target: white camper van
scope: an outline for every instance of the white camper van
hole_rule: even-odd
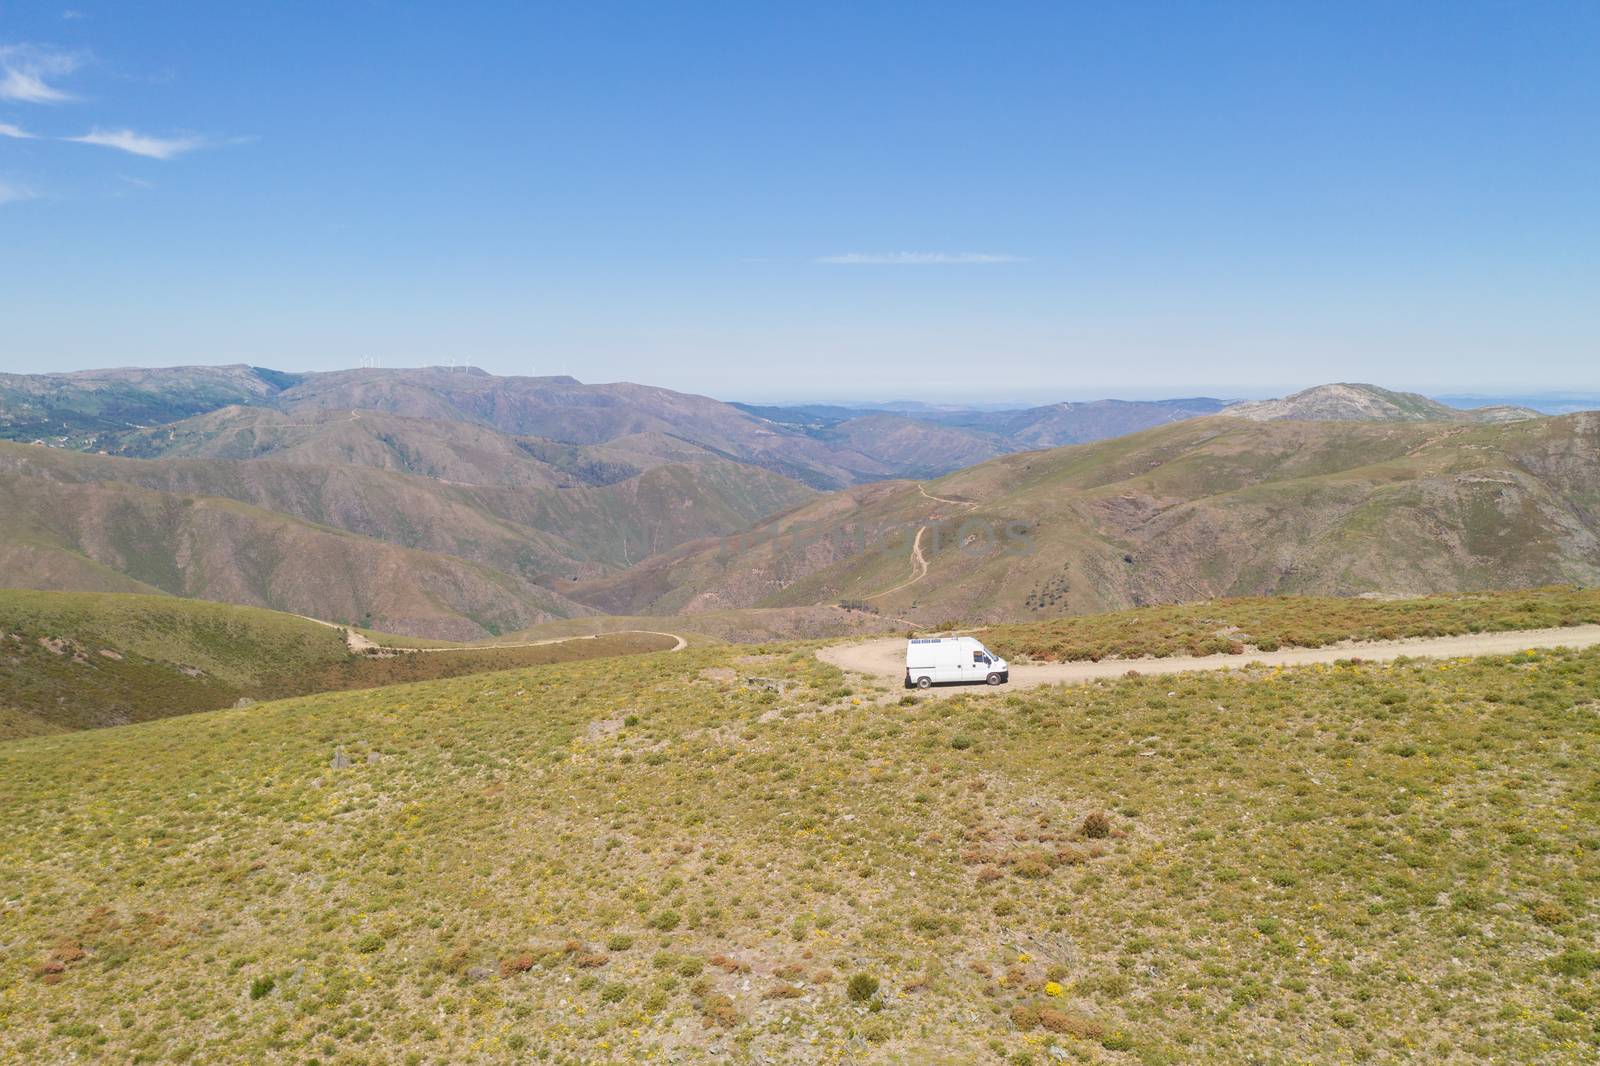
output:
[[[992,685],[1004,684],[1009,678],[1008,663],[985,648],[981,642],[971,637],[945,637],[941,638],[915,638],[908,640],[907,649],[905,687],[926,688],[935,683],[982,682]]]

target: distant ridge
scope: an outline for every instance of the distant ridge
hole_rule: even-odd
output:
[[[1416,393],[1398,392],[1363,383],[1332,383],[1313,387],[1280,399],[1243,402],[1227,407],[1222,414],[1259,421],[1355,421],[1422,422],[1429,421],[1499,423],[1541,417],[1540,412],[1527,408],[1503,405],[1467,410],[1451,407]]]

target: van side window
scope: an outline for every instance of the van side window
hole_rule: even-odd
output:
[[[974,664],[981,664],[987,662],[986,657],[982,651],[975,651],[973,654],[973,660]]]

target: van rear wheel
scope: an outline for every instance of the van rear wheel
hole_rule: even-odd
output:
[[[986,683],[991,686],[996,686],[1002,683],[1002,677],[999,672],[987,674]]]
[[[917,688],[924,689],[930,688],[932,683],[930,677],[925,675],[918,678],[916,682]]]

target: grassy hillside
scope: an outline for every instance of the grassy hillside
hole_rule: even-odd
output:
[[[498,642],[562,637],[633,630],[665,630],[700,639],[742,644],[901,632],[906,628],[904,622],[872,611],[837,605],[821,605],[795,608],[752,608],[702,611],[681,615],[594,615],[549,621],[494,639]]]
[[[600,639],[522,648],[476,648],[385,657],[350,654],[341,631],[306,619],[271,611],[159,596],[0,590],[0,740],[144,721],[231,706],[240,699],[265,700],[312,692],[352,689],[670,648],[671,638],[617,633]]]
[[[1110,441],[1003,457],[927,483],[886,482],[813,501],[739,540],[685,545],[624,573],[576,585],[570,595],[608,611],[647,613],[696,607],[785,606],[863,600],[885,613],[930,624],[949,618],[1007,621],[1262,594],[1403,595],[1600,581],[1600,416],[1590,414],[1498,424],[1249,421],[1220,417],[1196,419]],[[911,555],[920,530],[921,563]]]
[[[926,701],[851,691],[805,647],[705,647],[682,653],[336,695],[0,746],[0,877],[9,899],[0,969],[0,1059],[38,1061],[425,1063],[723,1061],[982,1063],[1402,1062],[1592,1062],[1599,1051],[1600,721],[1600,652],[1147,679]]]
[[[1249,647],[1269,651],[1282,647],[1320,647],[1346,640],[1371,641],[1570,626],[1600,623],[1600,589],[1554,588],[1386,600],[1293,596],[1226,599],[1197,604],[1141,608],[1122,612],[989,627],[982,632],[986,643],[1005,657],[1019,660],[1058,661],[1242,653]]]

